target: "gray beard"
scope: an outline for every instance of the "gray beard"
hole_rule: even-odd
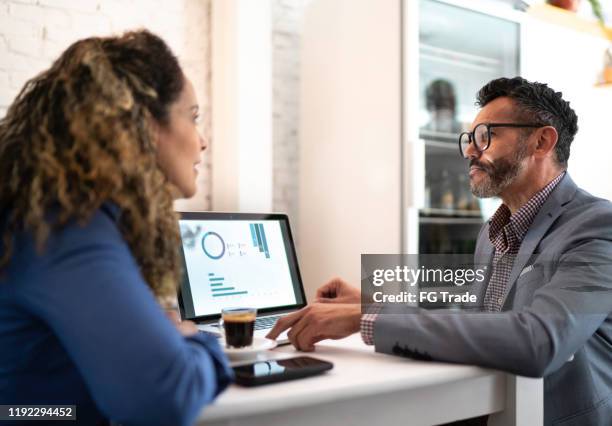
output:
[[[496,197],[513,182],[517,175],[518,171],[510,175],[506,175],[500,180],[495,180],[488,176],[485,181],[477,185],[470,183],[470,188],[473,195],[479,198],[487,198]]]
[[[512,184],[523,168],[522,160],[525,158],[525,151],[520,149],[511,160],[500,159],[488,166],[484,171],[487,175],[483,182],[477,185],[470,181],[470,188],[473,195],[479,198],[487,198],[499,196],[502,191]]]

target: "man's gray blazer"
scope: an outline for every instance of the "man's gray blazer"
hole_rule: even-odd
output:
[[[506,289],[502,313],[473,312],[449,313],[397,306],[383,308],[374,325],[374,339],[376,351],[418,358],[469,364],[493,368],[525,376],[544,377],[545,407],[545,425],[583,426],[588,425],[612,425],[612,204],[589,194],[576,186],[567,173],[551,194],[535,218],[523,241]],[[488,224],[480,231],[475,254],[476,262],[491,262],[494,249],[488,238]],[[481,301],[485,290],[483,285],[479,291]]]

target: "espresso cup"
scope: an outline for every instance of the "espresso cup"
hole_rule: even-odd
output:
[[[251,346],[253,342],[254,328],[257,311],[257,308],[225,308],[222,310],[220,323],[224,332],[226,347],[231,348],[239,348]]]

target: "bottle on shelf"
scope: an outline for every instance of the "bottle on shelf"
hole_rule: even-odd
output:
[[[428,209],[432,207],[431,202],[432,183],[431,176],[431,175],[428,171],[425,176],[425,180],[424,201],[424,206],[427,210]]]
[[[477,212],[481,212],[480,205],[477,198],[473,195],[471,195],[471,198],[469,206],[469,210]]]
[[[440,190],[440,208],[447,210],[454,210],[454,199],[455,199],[452,187],[452,183],[447,169],[443,170],[441,175]]]
[[[457,210],[466,211],[470,209],[470,200],[471,194],[467,180],[465,174],[461,173],[458,177],[458,182],[456,208]]]

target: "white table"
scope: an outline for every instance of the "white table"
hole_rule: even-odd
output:
[[[233,385],[210,406],[203,410],[198,420],[198,425],[309,426],[340,424],[347,425],[430,425],[492,413],[488,425],[501,426],[533,426],[543,423],[543,391],[542,380],[515,376],[498,371],[469,366],[430,362],[422,362],[394,356],[375,353],[372,346],[365,346],[357,334],[338,341],[325,341],[317,344],[315,353],[307,354],[334,363],[334,369],[320,376],[254,388],[243,388]],[[282,346],[270,352],[267,358],[279,358],[302,355],[291,346]]]

